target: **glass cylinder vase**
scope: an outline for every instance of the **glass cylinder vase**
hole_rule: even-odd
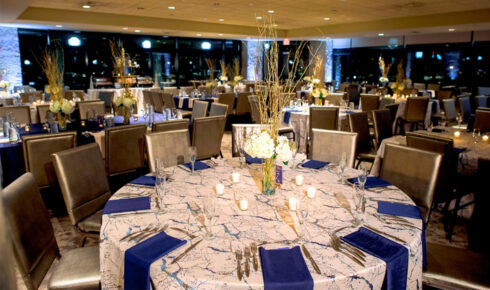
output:
[[[125,125],[131,124],[130,123],[130,109],[128,107],[124,106],[122,107],[123,115],[124,120],[123,121]]]
[[[67,118],[64,113],[60,112],[58,112],[57,115],[58,130],[61,131],[65,131],[66,129],[66,124]]]
[[[275,194],[276,182],[276,170],[275,159],[273,158],[268,158],[270,159],[265,159],[263,165],[262,187],[262,193],[266,195],[271,195]]]

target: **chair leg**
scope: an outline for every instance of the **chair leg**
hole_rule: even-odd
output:
[[[223,155],[221,149],[219,153],[219,154],[222,159],[223,157]]]

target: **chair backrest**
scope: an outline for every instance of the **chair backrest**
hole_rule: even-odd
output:
[[[455,101],[455,100],[451,98],[449,99],[445,99],[443,100],[443,104],[445,116],[447,121],[450,122],[456,121],[457,115]]]
[[[423,121],[425,118],[427,108],[428,104],[429,98],[423,97],[409,97],[406,102],[405,115],[405,119],[409,121]]]
[[[372,111],[373,117],[374,130],[376,143],[378,147],[384,139],[392,136],[393,120],[392,122],[390,110],[386,109],[380,109]]]
[[[224,93],[219,95],[219,103],[228,105],[228,108],[227,115],[232,114],[234,108],[236,97],[235,93]]]
[[[130,125],[113,127],[105,129],[105,163],[107,172],[110,176],[125,173],[145,167],[144,145],[146,132],[147,131],[146,124],[137,124],[135,125]]]
[[[70,149],[52,154],[52,159],[68,213],[68,214],[73,225],[77,225],[79,221],[93,214],[101,208],[111,196],[110,190],[99,145],[95,143],[90,144]]]
[[[188,94],[190,94],[194,88],[192,87],[194,86],[180,86],[180,88],[179,89],[184,91]]]
[[[334,94],[329,94],[324,97],[326,103],[328,100],[328,104],[331,106],[340,106],[341,101],[347,93],[332,93]],[[308,94],[311,96],[311,95],[309,92]],[[314,102],[314,100],[311,101]],[[314,99],[313,97],[312,99]]]
[[[77,134],[76,132],[63,132],[65,133],[47,134],[42,134],[26,136],[22,137],[22,143],[25,167],[27,172],[31,172],[35,178],[37,186],[41,188],[57,185],[57,180],[51,157],[51,154],[69,149],[75,147]]]
[[[366,112],[360,112],[358,113],[352,113],[348,114],[347,113],[350,127],[350,131],[357,133],[357,152],[368,152],[373,148],[372,143],[372,138],[369,131],[368,116]]]
[[[485,110],[477,109],[475,112],[474,128],[483,132],[489,132],[490,130],[490,110]]]
[[[378,95],[368,94],[362,94],[360,95],[360,99],[361,107],[363,112],[367,112],[369,119],[370,117],[369,116],[371,115],[371,111],[376,110],[379,108],[380,101],[380,97]]]
[[[0,256],[3,258],[0,262],[0,285],[6,289],[17,289],[17,283],[14,267],[11,266],[14,265],[15,261],[13,257],[13,247],[7,223],[4,212],[4,208],[2,198],[0,198],[0,207],[2,210],[0,213]]]
[[[28,289],[38,289],[55,258],[59,257],[59,249],[54,234],[53,228],[39,191],[35,183],[34,176],[30,173],[25,173],[4,189],[2,193],[3,205],[3,209],[8,226],[18,269],[21,274]]]
[[[188,130],[189,126],[189,119],[174,119],[176,120],[171,120],[153,123],[152,128],[152,133],[161,132],[173,131],[178,130]]]
[[[165,107],[173,109],[177,107],[176,106],[174,98],[172,94],[167,93],[163,93],[162,95],[161,93],[162,102]]]
[[[343,92],[346,91],[346,90],[349,85],[349,83],[341,83],[341,85],[340,83],[337,91]]]
[[[77,102],[79,110],[80,118],[80,120],[83,120],[88,119],[89,113],[89,112],[93,112],[94,113],[94,117],[100,116],[104,116],[105,112],[105,103],[102,101],[95,101],[97,102],[91,101],[84,101],[80,102]]]
[[[194,120],[195,118],[199,118],[206,117],[207,112],[209,104],[209,102],[203,101],[197,101],[197,100],[193,102],[192,107],[192,114],[191,119]]]
[[[309,132],[310,130],[310,136],[312,136],[311,133],[312,129],[337,130],[338,129],[339,107],[310,107],[309,121],[310,127]]]
[[[236,115],[240,116],[248,114],[252,113],[251,112],[251,110],[249,101],[248,96],[252,94],[253,93],[247,92],[243,92],[245,93],[238,93],[236,111]]]
[[[228,109],[228,105],[224,104],[216,103],[211,103],[211,107],[210,109],[209,116],[227,116]]]
[[[151,91],[149,90],[143,90],[143,97],[144,105],[148,104],[153,106],[153,102],[151,94]]]
[[[425,90],[426,88],[426,84],[424,83],[413,83],[413,87],[416,89],[421,90]]]
[[[150,91],[153,102],[154,110],[156,112],[162,112],[164,104],[163,103],[162,96],[162,92],[160,91]]]
[[[30,108],[29,106],[8,106],[4,107],[0,107],[0,116],[2,117],[6,115],[7,113],[12,112],[12,115],[15,119],[15,121],[21,124],[27,124],[32,123],[31,119]]]
[[[483,95],[478,95],[480,96],[476,96],[476,103],[477,107],[487,107],[488,105],[488,97]]]
[[[454,153],[453,148],[454,150],[453,140],[449,138],[445,138],[437,136],[430,136],[424,133],[410,132],[406,134],[407,146],[409,147],[441,154],[441,164],[437,181],[435,196],[447,200],[451,197],[452,190],[454,183],[454,178],[456,175],[458,162],[457,157]]]
[[[441,162],[441,155],[436,153],[392,144],[387,144],[385,150],[384,156],[380,172],[380,177],[396,186],[412,198],[421,211],[424,222],[428,222],[434,197],[434,192],[436,187],[438,174]]]
[[[47,112],[51,111],[49,109],[50,105],[48,104],[43,104],[41,105],[36,105],[36,107],[38,114],[40,123],[46,123],[47,121]]]
[[[168,94],[172,94],[170,95],[174,96],[178,95],[178,91],[177,87],[163,87],[163,92]]]
[[[192,145],[196,147],[197,151],[197,159],[204,159],[217,156],[220,154],[221,145],[222,139],[224,132],[226,120],[226,116],[217,116],[215,117],[208,117],[198,118],[194,119],[192,141]]]
[[[360,94],[359,90],[359,86],[354,84],[352,84],[347,87],[347,93],[349,101],[352,101],[357,103],[359,99]]]
[[[98,95],[98,97],[100,100],[104,102],[106,112],[110,112],[111,110],[114,99],[114,91],[100,91]]]
[[[20,96],[23,103],[31,103],[38,100],[42,100],[43,99],[42,92],[40,91],[35,91],[33,92],[28,92],[20,93]]]
[[[440,90],[437,92],[437,96],[436,96],[439,101],[440,102],[441,102],[446,99],[450,99],[451,98],[453,93],[452,90]]]
[[[189,131],[187,130],[179,130],[146,134],[146,141],[147,147],[149,168],[151,172],[155,172],[155,159],[163,160],[166,167],[173,166],[184,163],[190,162],[190,144]]]
[[[459,97],[458,100],[460,107],[460,111],[463,117],[463,119],[466,123],[467,122],[471,114],[471,105],[469,97]]]
[[[438,91],[440,88],[440,84],[433,84],[429,83],[427,86],[428,91],[429,90],[433,90]]]
[[[203,85],[204,86],[199,86],[198,89],[201,93],[207,95],[211,95],[212,93],[212,88],[210,87],[205,86]]]
[[[352,168],[354,164],[356,153],[357,133],[344,132],[340,131],[329,130],[313,129],[312,132],[312,144],[310,150],[310,154],[309,158],[315,160],[337,163],[338,164],[342,157],[344,151],[346,154],[346,161],[347,167]],[[328,151],[324,149],[328,147]]]
[[[262,126],[259,124],[232,124],[232,156],[235,157],[241,156],[244,154],[245,142],[251,135],[260,133]]]
[[[258,97],[255,95],[250,95],[248,96],[251,112],[251,118],[254,123],[259,124],[261,123],[260,111],[259,106]]]
[[[387,105],[384,107],[390,111],[390,113],[392,122],[395,122],[397,114],[399,108],[399,104],[394,103],[394,104]]]
[[[380,101],[379,106],[380,109],[385,108],[387,107],[385,106],[391,105],[395,103],[395,100],[392,98],[387,98],[383,97]]]

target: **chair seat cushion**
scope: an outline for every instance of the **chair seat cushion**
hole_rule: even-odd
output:
[[[427,243],[427,267],[423,273],[423,284],[442,289],[485,289],[490,287],[490,276],[488,276],[490,269],[488,260],[482,255],[469,250],[440,245]]]
[[[191,111],[181,110],[179,111],[182,113],[182,117],[185,118],[190,118],[192,114],[192,113]]]
[[[286,124],[283,123],[279,125],[278,129],[278,133],[281,134],[289,133],[293,132],[293,128],[290,126]]]
[[[71,250],[65,253],[53,270],[53,273],[48,284],[48,289],[99,289],[101,277],[100,272],[99,253],[99,249],[98,245],[93,247],[79,248]]]
[[[81,221],[77,224],[78,228],[83,231],[86,232],[92,232],[99,233],[100,231],[102,220],[102,210],[100,210],[95,213],[87,217]]]
[[[361,160],[370,160],[374,161],[376,157],[376,152],[362,152],[358,154],[358,158]]]

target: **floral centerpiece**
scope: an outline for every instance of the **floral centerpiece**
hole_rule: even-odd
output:
[[[228,67],[226,65],[225,61],[221,60],[220,59],[221,72],[221,76],[219,77],[220,81],[224,84],[228,81],[228,75],[227,77],[228,71]]]
[[[11,85],[10,82],[3,80],[1,80],[0,83],[0,88],[4,91],[6,92],[8,87]]]
[[[205,85],[207,87],[213,89],[218,86],[215,80],[214,75],[216,65],[216,61],[214,59],[206,58],[205,61],[207,65],[209,73],[209,78]]]
[[[130,119],[131,111],[135,108],[136,100],[133,95],[130,89],[132,82],[133,76],[132,78],[131,73],[126,73],[126,67],[130,68],[133,66],[127,66],[127,64],[132,62],[131,57],[126,53],[122,43],[116,43],[110,40],[110,46],[114,68],[114,72],[117,76],[121,83],[121,85],[124,90],[121,96],[116,99],[115,104],[123,116],[124,124],[130,124]]]
[[[380,56],[379,59],[379,67],[381,71],[381,76],[379,79],[380,83],[384,84],[382,85],[385,86],[389,82],[388,75],[390,69],[392,64],[386,65],[383,57]]]
[[[409,88],[411,84],[411,80],[405,77],[405,74],[403,66],[403,60],[401,60],[397,66],[397,73],[396,82],[394,82],[391,86],[392,91],[393,89],[393,94],[397,96],[402,96],[402,94],[405,88]]]
[[[60,49],[49,50],[46,48],[41,59],[40,64],[44,72],[48,82],[49,93],[51,93],[51,101],[49,109],[56,115],[59,129],[63,131],[66,127],[66,122],[71,119],[70,115],[74,110],[75,105],[64,97],[63,84],[64,67],[63,64],[63,51]]]
[[[328,95],[328,91],[325,87],[325,83],[321,81],[321,79],[324,75],[324,67],[325,59],[322,57],[318,55],[314,56],[315,64],[313,70],[313,76],[311,79],[312,91],[312,95],[315,99],[317,105],[323,105],[324,101],[324,98]]]

